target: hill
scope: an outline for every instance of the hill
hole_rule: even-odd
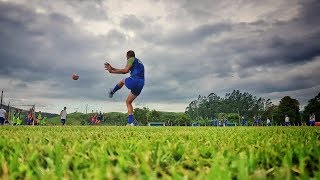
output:
[[[89,123],[91,118],[92,114],[75,113],[71,113],[67,115],[67,124],[70,125],[81,125]],[[56,117],[48,118],[47,120],[47,124],[50,125],[59,125],[61,124],[60,120],[60,116],[54,116]]]

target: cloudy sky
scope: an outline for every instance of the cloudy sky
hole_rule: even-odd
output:
[[[84,111],[87,104],[89,110],[126,112],[125,100],[129,90],[124,88],[112,99],[108,99],[106,91],[126,75],[111,75],[104,70],[103,62],[107,61],[116,67],[124,67],[126,62],[126,52],[131,49],[135,51],[138,58],[144,63],[146,71],[146,82],[142,93],[135,102],[134,107],[144,107],[164,111],[184,111],[187,105],[199,95],[207,95],[213,91],[221,96],[235,89],[248,92],[257,96],[271,99],[277,105],[281,98],[287,95],[300,101],[303,106],[320,91],[320,19],[319,15],[320,3],[315,0],[193,0],[128,0],[124,1],[114,0],[55,0],[0,0],[0,89],[4,90],[5,101],[15,105],[36,104],[36,110],[58,113],[66,105],[70,111]],[[75,72],[80,75],[79,81],[73,81],[70,76]]]

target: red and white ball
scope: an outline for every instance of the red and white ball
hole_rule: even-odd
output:
[[[79,79],[79,75],[75,74],[73,74],[72,77],[73,80],[78,80]]]

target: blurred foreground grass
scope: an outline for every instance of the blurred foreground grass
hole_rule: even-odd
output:
[[[68,126],[64,127],[58,126],[36,127],[24,126],[16,127],[3,125],[0,129],[0,177],[7,179],[98,179],[155,179],[159,178],[170,179],[181,179],[185,178],[192,179],[230,179],[234,178],[241,179],[270,179],[299,178],[306,179],[311,178],[320,179],[319,161],[320,157],[320,129],[315,127],[209,127],[118,127],[96,126]]]

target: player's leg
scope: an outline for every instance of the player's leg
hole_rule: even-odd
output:
[[[4,125],[4,120],[6,120],[2,117],[0,117],[0,125]]]
[[[133,108],[132,103],[137,96],[133,94],[132,95],[132,91],[128,96],[126,102],[126,104],[128,112],[128,125],[133,125],[134,118],[133,117]]]
[[[109,90],[109,97],[112,98],[114,93],[120,89],[122,88],[125,83],[125,79],[122,79],[117,85],[116,84],[114,88]]]
[[[124,78],[125,85],[127,88],[131,90],[131,92],[128,96],[126,102],[127,107],[128,111],[128,124],[130,125],[134,125],[133,110],[132,103],[141,92],[143,88],[144,84],[144,81],[142,80],[136,79],[129,77],[125,79]]]

